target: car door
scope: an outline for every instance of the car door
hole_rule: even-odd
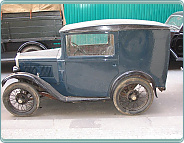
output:
[[[66,58],[65,62],[66,82],[66,88],[68,92],[74,96],[93,97],[104,97],[108,96],[108,92],[110,84],[113,79],[118,73],[118,58],[116,49],[118,48],[117,39],[117,35],[114,33],[106,33],[96,34],[78,34],[66,35]]]

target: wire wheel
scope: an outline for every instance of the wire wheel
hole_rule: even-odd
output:
[[[14,83],[7,87],[4,92],[3,97],[3,102],[7,110],[11,113],[17,116],[28,116],[30,115],[38,108],[39,104],[39,97],[37,91],[31,86],[26,83],[21,83],[17,82],[19,83]]]
[[[143,79],[134,77],[136,78],[129,78],[123,81],[119,84],[115,90],[113,98],[113,103],[114,101],[115,106],[121,113],[131,115],[139,114],[145,111],[149,108],[152,103],[154,97],[153,92],[153,90],[149,83]]]

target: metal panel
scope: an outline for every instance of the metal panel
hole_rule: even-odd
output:
[[[160,22],[165,23],[166,19],[173,13],[177,11],[182,11],[183,9],[182,5],[180,4],[64,4],[65,10],[66,23],[69,24],[86,21],[96,20],[103,19],[117,19],[115,18],[122,19],[136,19],[147,20],[156,21]]]
[[[3,41],[7,41],[11,40],[13,41],[17,40],[18,41],[22,41],[29,38],[29,40],[33,40],[34,38],[38,39],[41,38],[45,40],[46,40],[46,37],[52,39],[57,38],[55,37],[60,37],[58,30],[62,27],[62,18],[59,11],[50,11],[48,12],[38,12],[32,13],[32,16],[30,20],[30,13],[3,13],[2,18],[2,23],[1,27],[2,33],[2,39]]]

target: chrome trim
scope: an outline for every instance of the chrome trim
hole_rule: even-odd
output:
[[[178,59],[178,57],[176,53],[170,48],[170,50],[175,59]]]
[[[15,58],[15,62],[17,67],[19,67],[19,60],[18,62],[20,54],[21,53],[17,53],[16,57]]]
[[[14,73],[20,71],[20,68],[16,66],[13,66],[13,71]]]

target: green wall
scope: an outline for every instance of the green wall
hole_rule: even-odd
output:
[[[169,15],[177,11],[182,11],[183,9],[182,5],[180,4],[64,4],[65,10],[65,16],[67,24],[75,23],[85,21],[97,20],[102,19],[139,19],[156,21],[164,23],[167,19]]]

